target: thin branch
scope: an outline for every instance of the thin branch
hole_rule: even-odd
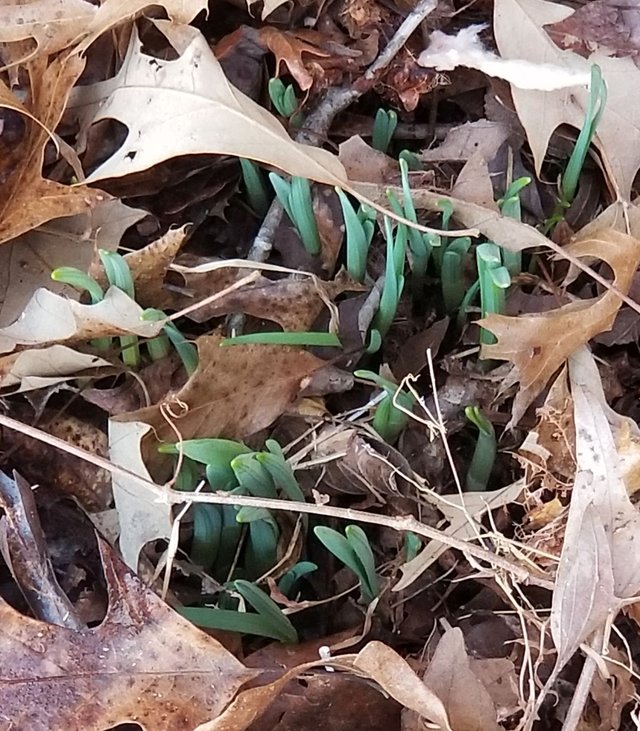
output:
[[[447,545],[477,559],[488,563],[511,574],[519,581],[553,590],[553,582],[493,552],[449,535],[445,532],[419,522],[412,516],[395,517],[369,513],[363,511],[294,501],[258,498],[224,493],[190,493],[173,490],[155,483],[129,470],[36,428],[4,415],[0,415],[0,425],[22,433],[122,477],[144,488],[159,502],[167,504],[180,504],[191,502],[257,507],[273,510],[313,514],[387,527],[400,532],[411,532]]]

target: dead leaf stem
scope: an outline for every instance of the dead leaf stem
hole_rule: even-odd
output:
[[[168,489],[106,459],[91,453],[75,445],[5,415],[0,415],[0,425],[19,432],[52,446],[110,472],[136,482],[155,496],[157,502],[168,504],[199,503],[226,504],[319,515],[387,527],[400,532],[411,532],[442,543],[509,573],[518,581],[552,590],[555,584],[545,577],[531,573],[528,569],[488,550],[449,535],[445,532],[419,522],[412,516],[386,516],[358,510],[286,500],[258,498],[220,493],[188,493]]]

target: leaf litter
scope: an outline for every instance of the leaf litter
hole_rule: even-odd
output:
[[[126,721],[147,729],[316,728],[319,714],[335,728],[547,729],[628,728],[633,723],[640,567],[637,560],[640,436],[637,391],[638,192],[637,13],[604,0],[574,7],[542,0],[495,0],[469,5],[441,0],[415,4],[238,2],[224,23],[205,2],[32,1],[0,8],[3,74],[0,89],[2,297],[0,326],[3,450],[0,594],[3,716],[13,728],[107,728]],[[602,114],[585,139],[593,96],[594,63],[607,90]],[[272,189],[273,171],[292,176],[286,206]],[[348,135],[350,115],[358,116],[360,136]]]

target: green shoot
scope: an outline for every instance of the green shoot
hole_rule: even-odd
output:
[[[125,259],[116,252],[100,249],[98,253],[104,268],[106,277],[110,284],[124,291],[131,299],[135,301],[135,291],[134,284],[130,269]],[[138,337],[134,335],[124,335],[119,337],[123,362],[128,368],[137,369],[140,364],[140,354]]]
[[[375,570],[375,565],[373,553],[367,537],[363,530],[354,524],[346,527],[344,536],[333,529],[323,526],[318,526],[313,529],[316,536],[328,550],[355,574],[359,580],[362,597],[367,604],[371,603],[379,594],[379,580]]]
[[[398,122],[397,114],[394,110],[388,111],[379,108],[374,119],[372,138],[372,147],[386,154]]]
[[[173,323],[167,320],[163,326],[164,335],[173,346],[178,354],[189,376],[193,375],[197,369],[199,361],[197,347],[187,340]],[[166,315],[160,310],[152,308],[145,309],[141,316],[143,320],[152,321],[157,321],[166,320]],[[158,341],[158,338],[146,342],[151,357],[155,360],[154,353],[157,349],[157,345],[153,341]]]
[[[254,162],[244,158],[240,158],[240,162],[243,179],[250,206],[255,213],[263,218],[269,207],[269,198],[260,168]]]
[[[85,272],[74,267],[58,267],[51,272],[51,280],[69,285],[81,291],[87,291],[93,305],[103,300],[104,296],[103,290],[95,279]],[[91,341],[92,345],[98,350],[105,351],[109,349],[111,345],[111,338],[97,338]]]
[[[278,582],[278,588],[280,592],[289,598],[293,600],[295,590],[298,584],[301,579],[317,570],[318,566],[314,563],[307,561],[300,561],[282,576]]]
[[[415,397],[410,393],[402,391],[397,385],[373,372],[366,370],[358,370],[353,373],[358,378],[374,384],[386,393],[377,406],[374,416],[373,427],[383,440],[390,444],[394,444],[408,423],[409,417],[407,412],[411,412],[415,403]],[[399,403],[402,408],[395,406],[394,401]]]
[[[346,250],[347,270],[352,279],[358,282],[363,282],[365,277],[368,254],[375,228],[375,212],[361,204],[357,213],[348,197],[341,189],[335,188],[341,203],[346,233]]]
[[[495,433],[492,423],[487,419],[479,408],[475,406],[465,407],[465,416],[478,428],[478,435],[471,463],[466,478],[466,490],[471,491],[486,491],[495,460],[497,449]]]
[[[271,638],[284,643],[294,644],[298,642],[298,635],[292,623],[270,597],[252,583],[242,580],[237,580],[231,585],[257,613],[242,612],[234,610],[203,607],[183,607],[178,610],[188,620],[201,627]]]
[[[292,177],[290,183],[276,173],[270,173],[269,178],[279,200],[296,229],[306,250],[312,255],[319,255],[321,248],[320,237],[313,209],[310,184],[308,179],[299,177]]]
[[[591,68],[591,80],[587,108],[583,125],[562,178],[560,189],[560,205],[566,208],[572,203],[577,190],[579,178],[591,143],[605,108],[607,97],[607,87],[602,75],[600,67],[594,63]]]
[[[395,237],[393,233],[390,219],[385,216],[384,220],[385,234],[387,247],[386,252],[386,262],[384,283],[378,311],[373,319],[370,344],[367,350],[371,353],[376,352],[381,345],[384,337],[390,328],[396,313],[404,285],[404,278],[403,269],[407,237],[406,227],[402,224],[397,225]]]
[[[503,314],[505,307],[506,291],[512,282],[508,270],[502,265],[501,250],[494,242],[480,243],[476,248],[476,257],[480,290],[482,318],[486,318],[490,314]],[[485,328],[481,328],[480,339],[480,344],[492,344],[496,342],[495,336]]]
[[[499,199],[497,202],[502,214],[503,215],[521,221],[521,210],[520,193],[525,187],[531,183],[531,178],[524,176],[514,181],[508,186],[503,198]],[[522,272],[522,255],[520,251],[513,251],[503,248],[503,262],[512,278],[518,275]]]
[[[422,547],[422,540],[415,534],[411,532],[406,532],[404,535],[404,561],[408,563],[416,557]]]
[[[444,250],[441,269],[441,285],[445,313],[452,314],[462,305],[466,291],[465,286],[464,263],[472,241],[469,237],[462,237],[453,240],[447,245],[443,244]]]
[[[299,104],[296,96],[294,87],[290,84],[286,86],[279,78],[271,78],[268,84],[268,91],[270,99],[278,114],[287,119],[293,116],[297,111]]]
[[[246,334],[224,339],[220,342],[221,347],[252,344],[271,345],[307,346],[328,347],[341,347],[341,342],[336,334],[324,332],[280,332],[258,333]]]
[[[407,166],[410,171],[420,171],[424,169],[421,161],[417,154],[409,150],[405,149],[400,152],[399,156],[399,160],[403,160],[406,162]]]

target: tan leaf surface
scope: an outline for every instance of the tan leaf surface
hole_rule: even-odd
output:
[[[131,208],[113,198],[99,203],[90,211],[48,222],[0,247],[0,326],[7,325],[17,319],[36,290],[44,286],[53,292],[66,294],[74,299],[78,297],[77,291],[70,287],[52,281],[50,276],[53,269],[62,266],[74,266],[86,272],[95,254],[95,248],[116,249],[125,230],[147,214],[143,211]]]
[[[324,365],[324,361],[300,348],[265,345],[247,345],[220,347],[221,338],[217,335],[204,335],[197,340],[200,363],[196,372],[176,395],[167,399],[169,405],[175,401],[172,409],[174,413],[179,402],[184,412],[176,419],[175,424],[184,439],[223,436],[232,439],[241,439],[271,424],[292,402],[298,393],[302,379]],[[123,421],[138,421],[153,426],[159,439],[175,441],[175,435],[161,414],[160,404],[118,418]]]
[[[137,722],[147,731],[187,731],[221,713],[243,683],[255,676],[255,672],[244,667],[215,640],[198,630],[172,610],[138,580],[116,557],[106,542],[99,540],[109,595],[109,609],[104,621],[98,628],[75,631],[31,619],[19,613],[2,600],[0,606],[3,630],[0,640],[1,656],[12,659],[0,671],[0,702],[5,716],[11,719],[13,727],[38,731],[60,729],[98,731],[127,722]]]
[[[483,346],[483,357],[510,361],[515,366],[505,382],[505,388],[518,381],[520,386],[513,403],[511,424],[517,423],[531,403],[546,385],[553,374],[575,350],[597,334],[610,329],[621,304],[617,295],[608,290],[598,298],[571,303],[551,312],[515,317],[492,315],[479,322],[498,337],[497,344]],[[615,274],[614,285],[624,293],[628,292],[635,271],[640,262],[640,240],[615,231],[603,231],[597,237],[572,244],[565,248],[575,256],[601,259],[610,265]]]
[[[139,38],[134,34],[124,63],[114,83],[109,82],[106,88],[113,89],[92,121],[108,118],[118,119],[129,128],[129,135],[121,148],[88,178],[92,182],[145,170],[162,161],[181,155],[215,153],[250,158],[279,168],[291,174],[334,185],[346,182],[346,174],[338,159],[327,151],[294,143],[275,117],[229,84],[217,60],[201,34],[195,35],[180,57],[173,61],[158,60],[142,53]],[[84,96],[95,102],[96,90],[87,87]],[[83,104],[83,93],[79,94],[75,103]]]
[[[496,709],[489,693],[478,677],[471,668],[470,661],[466,651],[463,633],[458,627],[447,630],[438,643],[433,657],[423,677],[424,682],[442,701],[451,724],[455,731],[500,731],[501,727],[496,721]]]
[[[371,641],[358,654],[354,661],[354,666],[368,675],[378,683],[381,687],[401,704],[421,715],[424,719],[439,724],[440,728],[447,731],[451,731],[446,709],[438,697],[414,672],[409,664],[404,659],[388,646],[378,641]]]
[[[570,51],[563,51],[553,43],[543,26],[556,23],[572,15],[571,7],[542,0],[496,0],[494,7],[494,34],[502,58],[526,60],[539,63],[554,63],[569,69],[589,71],[592,64],[598,63],[608,87],[608,100],[594,142],[604,157],[609,172],[624,201],[630,199],[631,185],[640,165],[640,105],[632,102],[640,96],[640,72],[631,58],[614,58],[601,53],[596,53],[585,59]],[[560,124],[567,123],[579,130],[582,126],[587,105],[588,92],[586,88],[576,87],[550,92],[519,89],[512,84],[512,94],[517,113],[525,129],[534,156],[536,169],[539,173],[551,134]]]
[[[142,308],[117,287],[111,287],[105,295],[104,300],[94,305],[84,305],[51,292],[43,288],[36,291],[18,320],[9,326],[0,329],[0,353],[8,353],[22,346],[40,346],[66,341],[83,341],[98,337],[131,333],[144,337],[153,337],[159,333],[162,328],[162,322],[146,322],[141,319]]]
[[[69,186],[41,177],[45,145],[49,140],[49,134],[39,125],[26,118],[27,131],[23,140],[15,151],[12,159],[3,162],[8,166],[2,199],[0,203],[0,244],[8,241],[52,219],[78,214],[107,199],[107,194],[83,185]],[[29,64],[29,75],[31,87],[31,101],[27,108],[48,130],[55,130],[63,113],[69,93],[84,68],[85,62],[78,57],[58,57],[47,67],[44,58]]]
[[[330,54],[306,41],[293,33],[279,30],[274,27],[267,26],[259,29],[258,33],[261,40],[275,56],[276,64],[276,77],[281,73],[280,65],[284,63],[303,91],[307,90],[312,86],[314,78],[304,65],[303,54],[326,59]]]
[[[556,671],[568,662],[578,647],[619,610],[622,599],[634,596],[640,589],[640,562],[636,557],[635,545],[640,528],[640,514],[630,501],[624,484],[620,462],[608,417],[609,408],[606,403],[599,374],[593,358],[586,347],[581,347],[569,360],[569,370],[574,406],[577,468],[559,567],[552,602],[551,631],[558,653]]]
[[[86,0],[7,0],[0,8],[0,42],[13,42],[34,39],[38,47],[27,58],[52,54],[64,49],[82,40],[81,49],[85,49],[101,34],[126,20],[132,20],[146,8],[154,5],[164,7],[171,19],[178,23],[189,23],[198,13],[207,8],[207,0],[105,0],[98,6]]]

